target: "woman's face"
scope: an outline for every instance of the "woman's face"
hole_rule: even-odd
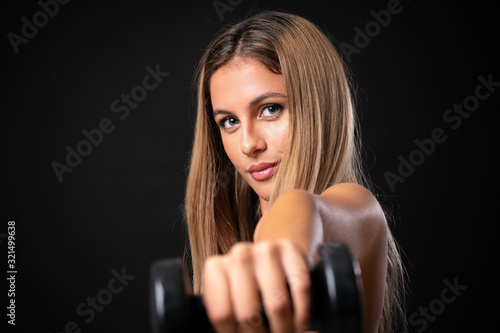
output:
[[[219,126],[224,148],[229,158],[240,174],[259,196],[263,213],[266,209],[273,183],[272,175],[276,172],[282,157],[288,132],[289,116],[285,84],[282,75],[273,73],[257,60],[246,58],[236,58],[215,71],[210,80],[210,92],[214,119]]]

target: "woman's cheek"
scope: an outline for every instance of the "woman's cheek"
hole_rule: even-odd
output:
[[[277,150],[281,153],[284,149],[288,135],[288,121],[284,122],[285,121],[281,121],[278,123],[272,124],[275,125],[270,127],[270,137],[272,137],[272,141],[275,148]]]

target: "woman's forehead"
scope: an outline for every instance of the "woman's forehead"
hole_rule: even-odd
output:
[[[215,71],[210,81],[210,90],[211,100],[214,107],[220,103],[237,104],[245,101],[249,103],[256,98],[265,94],[274,94],[277,98],[279,94],[286,97],[286,92],[285,83],[282,75],[272,72],[264,65],[255,59],[247,58],[233,60],[222,66]]]

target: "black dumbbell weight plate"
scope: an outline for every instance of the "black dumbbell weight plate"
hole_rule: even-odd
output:
[[[332,243],[319,246],[318,252],[320,259],[317,265],[311,272],[312,285],[313,293],[312,298],[313,310],[313,321],[311,329],[323,332],[360,333],[363,328],[363,315],[361,297],[361,284],[360,269],[357,263],[353,258],[347,246],[341,243]]]
[[[318,252],[320,260],[316,266],[311,272],[312,288],[312,318],[311,329],[322,332],[357,333],[362,332],[362,306],[360,294],[361,286],[360,271],[347,246],[340,243],[333,243],[320,246]],[[193,332],[213,332],[205,311],[201,296],[193,296],[188,278],[183,266],[181,259],[169,259],[155,262],[152,266],[151,275],[151,297],[152,327],[154,333]],[[267,324],[267,319],[263,312],[263,321]]]
[[[150,297],[152,332],[157,333],[182,332],[204,332],[203,328],[210,327],[203,304],[200,297],[192,297],[192,291],[188,280],[188,276],[184,270],[183,261],[179,258],[156,261],[151,267]]]

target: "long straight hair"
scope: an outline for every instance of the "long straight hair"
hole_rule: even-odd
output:
[[[255,226],[261,215],[258,197],[237,172],[224,151],[219,130],[214,120],[209,90],[211,77],[216,70],[236,57],[257,59],[272,72],[283,75],[286,88],[290,115],[288,136],[280,167],[275,175],[274,184],[269,204],[286,191],[293,189],[303,189],[319,195],[332,185],[345,182],[357,183],[371,188],[362,170],[360,154],[360,142],[350,83],[343,61],[326,35],[310,21],[296,15],[280,12],[264,11],[221,31],[206,49],[197,69],[197,116],[186,191],[185,206],[193,272],[193,287],[195,292],[202,292],[201,276],[203,265],[208,256],[226,253],[235,242],[242,241],[251,241]],[[396,317],[403,310],[401,301],[403,277],[401,260],[393,237],[389,229],[387,281],[383,313],[379,328],[379,332],[390,332]]]

